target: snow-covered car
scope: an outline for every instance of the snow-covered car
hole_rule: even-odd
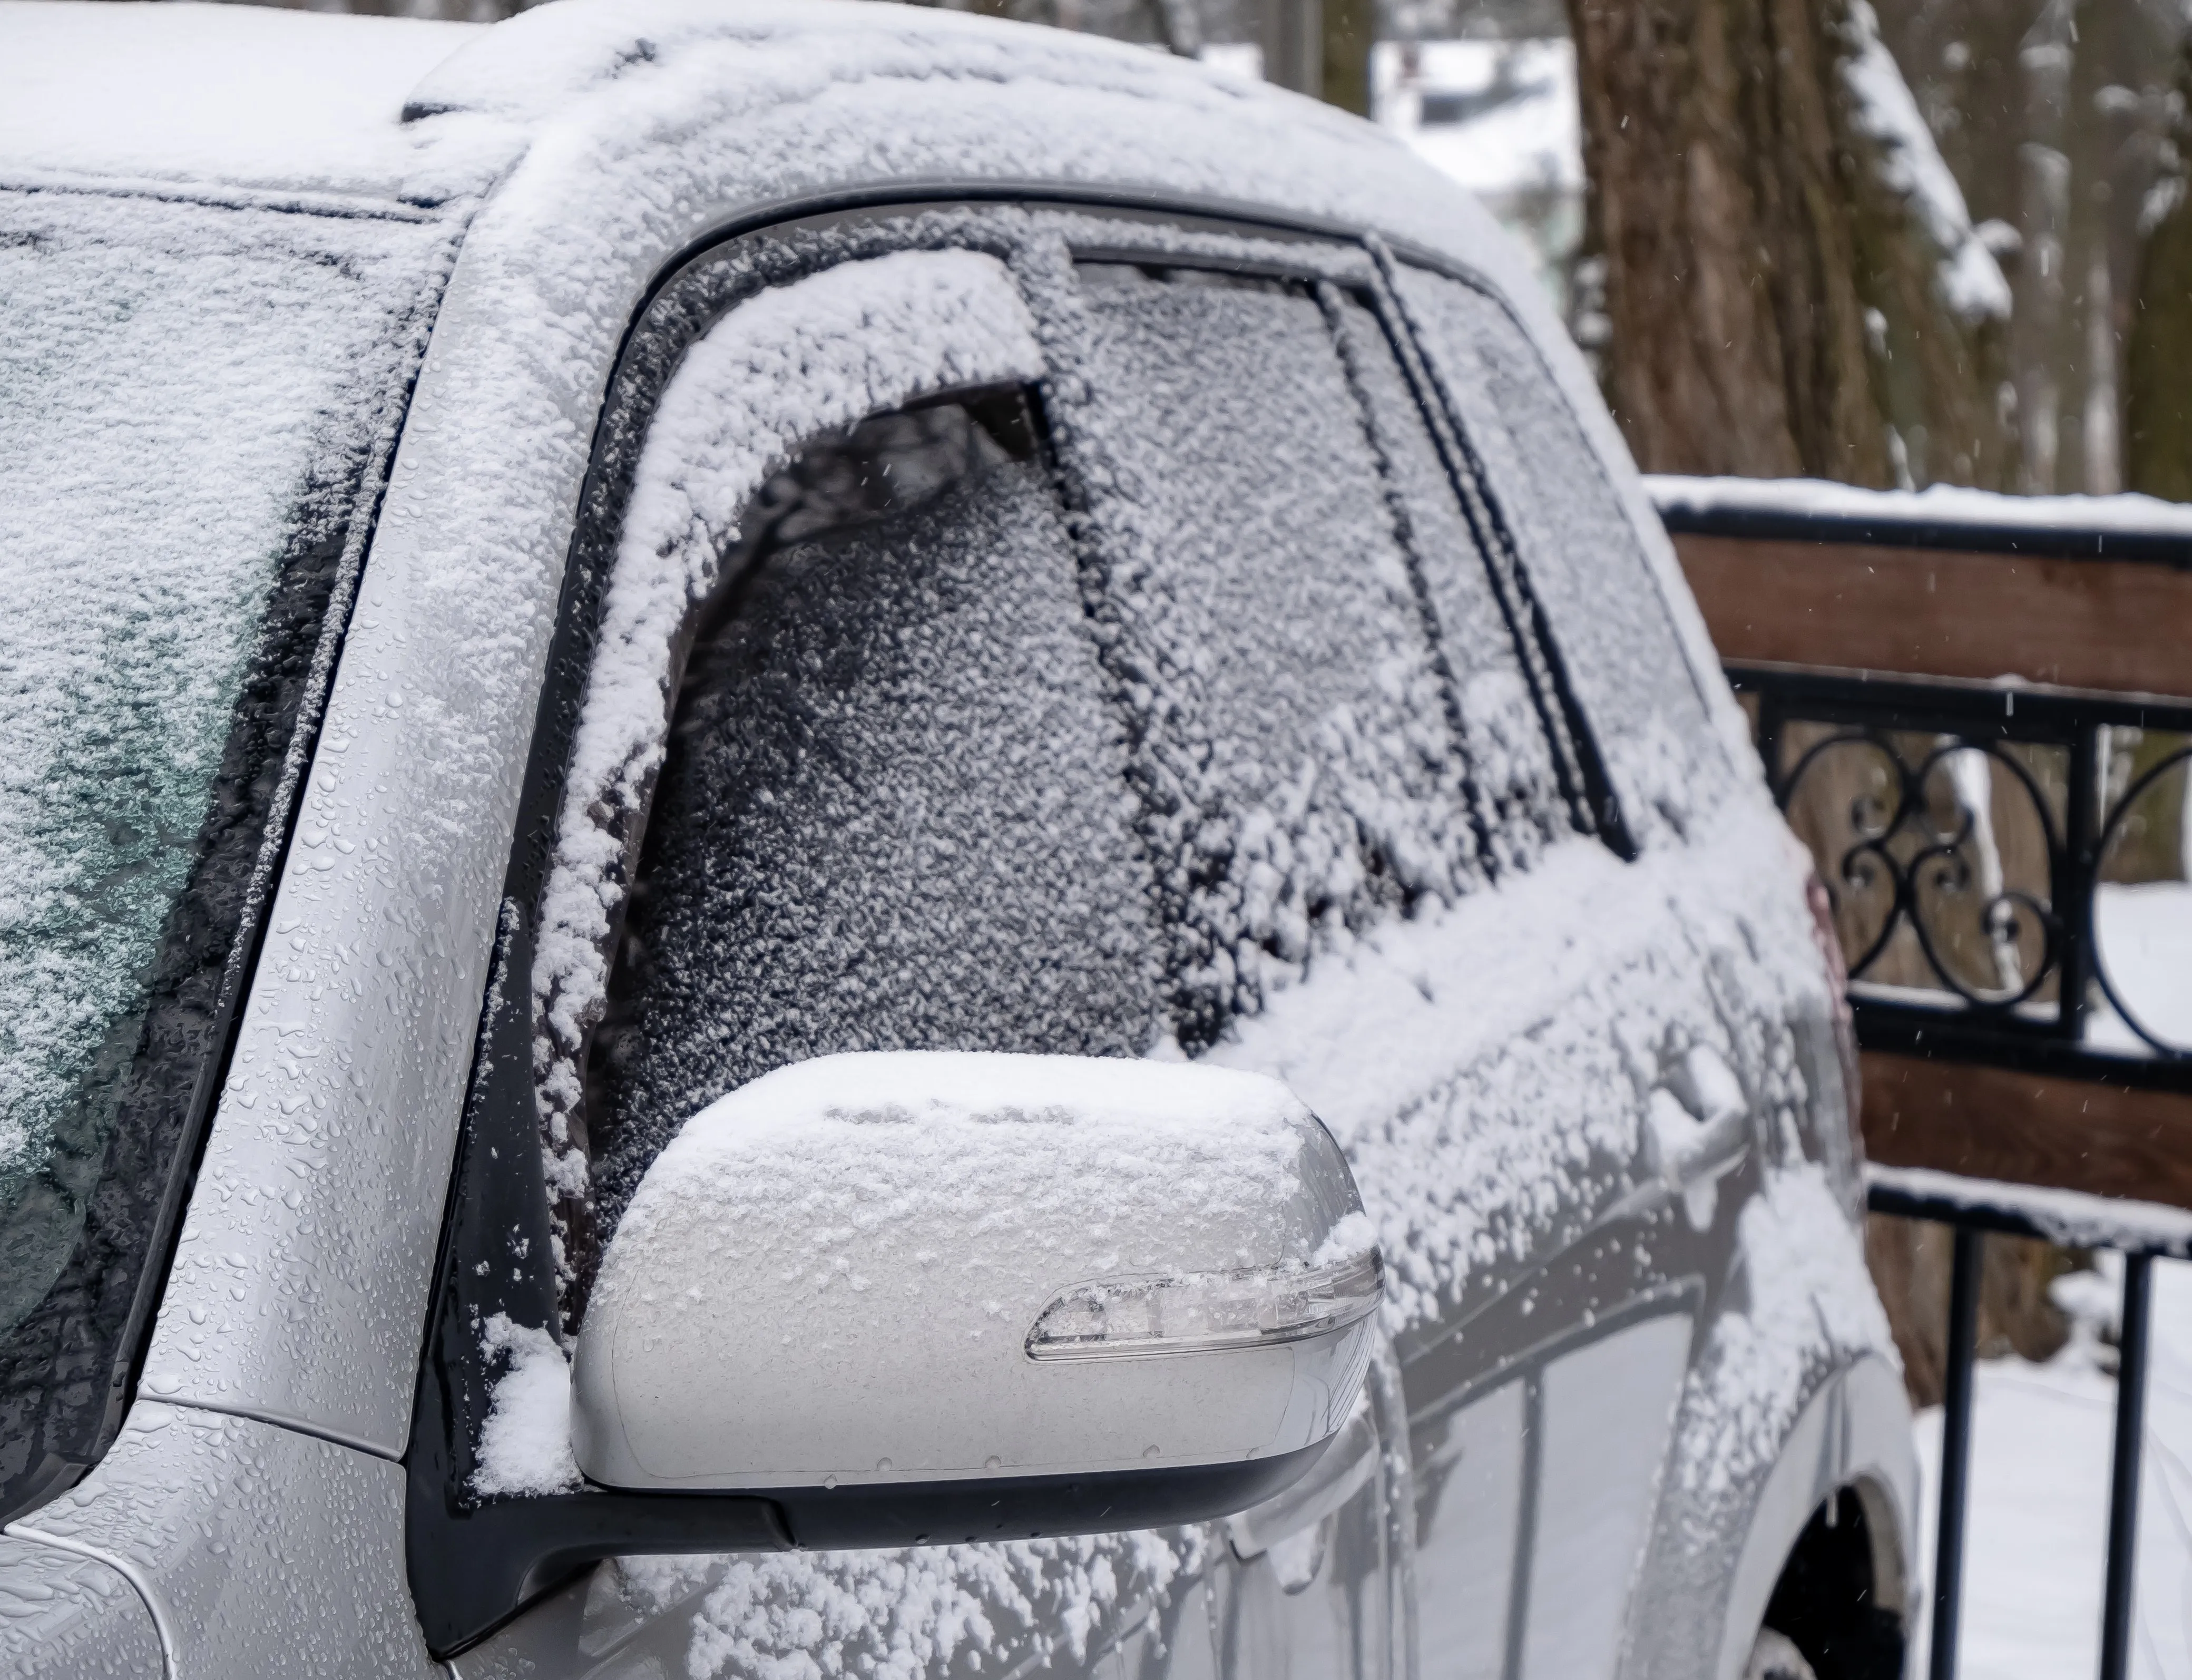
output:
[[[1821,909],[1635,473],[1583,367],[1484,214],[1367,123],[1165,55],[962,14],[819,1],[562,0],[490,28],[231,8],[3,2],[0,47],[0,1669],[42,1675],[1528,1677],[1891,1674],[1901,1659],[1915,1499],[1907,1408],[1862,1255],[1852,1066]]]

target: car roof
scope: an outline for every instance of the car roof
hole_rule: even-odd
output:
[[[887,181],[908,171],[945,186],[1001,180],[1118,193],[1241,200],[1285,215],[1375,227],[1410,243],[1484,248],[1503,243],[1472,202],[1379,130],[1313,102],[1145,48],[954,12],[858,0],[557,0],[492,26],[204,3],[114,3],[114,0],[0,0],[0,184],[41,185],[85,180],[185,191],[393,200],[420,207],[490,195],[527,160],[553,153],[567,185],[619,154],[625,182],[635,146],[668,147],[702,129],[765,129],[746,186],[756,204]],[[573,214],[585,208],[581,190],[561,194]],[[767,163],[796,158],[772,181]]]
[[[27,185],[83,178],[186,186],[283,189],[376,197],[398,196],[417,147],[399,121],[410,88],[459,47],[487,31],[480,26],[297,12],[253,5],[0,0],[0,181]]]

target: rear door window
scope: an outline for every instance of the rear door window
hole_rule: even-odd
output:
[[[1700,806],[1702,788],[1724,780],[1726,765],[1709,725],[1700,691],[1640,540],[1578,421],[1519,323],[1499,300],[1463,282],[1402,266],[1397,288],[1421,334],[1441,386],[1479,458],[1578,701],[1589,717],[1630,824],[1643,826],[1656,814],[1681,830]]]
[[[1091,512],[1092,600],[1128,721],[1145,831],[1165,911],[1172,1007],[1182,1047],[1199,1050],[1337,939],[1458,895],[1483,874],[1487,852],[1517,862],[1567,823],[1550,788],[1544,727],[1480,576],[1481,563],[1425,442],[1376,320],[1335,287],[1209,271],[1093,262],[1080,266],[1087,403],[1066,420]]]

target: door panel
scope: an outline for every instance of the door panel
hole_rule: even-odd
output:
[[[1224,1525],[1211,1574],[1217,1666],[1227,1680],[1373,1680],[1393,1671],[1398,1580],[1393,1543],[1396,1496],[1402,1492],[1384,1449],[1393,1430],[1404,1426],[1396,1409],[1379,1404],[1380,1386],[1374,1376],[1352,1416],[1304,1483]]]
[[[1509,1382],[1419,1434],[1415,1471],[1418,1490],[1417,1597],[1423,1673],[1448,1680],[1503,1680],[1524,1493],[1526,1385],[1520,1380]]]
[[[1538,1440],[1527,1625],[1519,1671],[1526,1680],[1592,1680],[1614,1673],[1630,1587],[1642,1551],[1675,1403],[1684,1376],[1692,1340],[1692,1322],[1686,1313],[1648,1318],[1553,1359],[1534,1382]]]
[[[1691,1213],[1659,1180],[1690,1134],[1665,1107],[1713,1011],[1677,906],[1678,854],[1628,866],[1576,828],[1551,720],[1411,382],[1367,287],[1109,261],[1074,269],[1036,308],[1049,345],[1082,358],[953,489],[778,550],[729,620],[703,627],[694,673],[724,702],[681,700],[610,1015],[585,1074],[607,1178],[629,1181],[676,1113],[660,1094],[714,1090],[793,1056],[880,1043],[1202,1055],[1287,1078],[1347,1150],[1391,1265],[1393,1357],[1377,1401],[1320,1486],[1210,1530],[936,1551],[610,1565],[528,1615],[536,1629],[563,1619],[552,1673],[749,1672],[831,1646],[849,1663],[883,1653],[923,1672],[1176,1680],[1587,1679],[1612,1671],[1699,1302],[1722,1276],[1740,1190]],[[773,801],[805,778],[830,785],[787,815]]]

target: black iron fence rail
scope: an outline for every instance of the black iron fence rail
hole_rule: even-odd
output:
[[[2125,560],[2192,569],[2192,508],[2137,496],[2027,498],[1967,491],[1873,492],[1813,481],[1744,480],[1658,475],[1647,477],[1647,489],[1669,532],[1764,540],[1830,542],[2042,557]]]
[[[2059,1222],[2018,1209],[2012,1194],[1990,1200],[1931,1197],[1875,1180],[1867,1197],[1872,1211],[1945,1223],[1954,1230],[1928,1670],[1929,1680],[1955,1680],[1960,1631],[1978,1301],[1984,1236],[1990,1231],[2057,1241],[2064,1235]],[[2139,1492],[2150,1349],[2153,1261],[2159,1256],[2184,1256],[2192,1239],[2161,1240],[2128,1232],[2088,1233],[2081,1246],[2115,1248],[2124,1256],[2118,1340],[2117,1393],[2112,1448],[2099,1672],[2102,1680],[2122,1680],[2128,1674],[2135,1591]]]
[[[1759,749],[1784,811],[1839,760],[1863,759],[1889,786],[1873,809],[1852,814],[1846,842],[1817,860],[1832,895],[1869,889],[1889,901],[1871,940],[1847,954],[1861,1039],[1875,1049],[1915,1049],[1964,1060],[2192,1091],[2192,1048],[2155,1030],[2111,971],[2094,929],[2096,891],[2113,847],[2171,772],[2192,762],[2192,703],[2161,698],[1800,667],[1729,664],[1730,683],[1754,703]],[[1977,923],[2029,950],[2015,973],[1983,986],[1947,958],[1931,926],[1935,908],[1972,894],[1976,814],[1960,809],[1958,827],[1943,826],[1934,786],[1957,754],[1976,754],[2025,802],[2046,854],[2046,883],[1999,883],[1974,911]],[[1938,986],[1935,997],[1898,997],[1865,987],[1895,934],[1908,928]],[[2128,730],[2186,738],[2106,797],[2101,797],[2106,732]],[[2143,1045],[2143,1054],[2094,1047],[2089,1028],[2101,1001]],[[2060,786],[2046,787],[2019,750],[2046,749],[2061,764]],[[1791,724],[1824,732],[1788,763]]]
[[[1785,814],[1830,760],[1868,760],[1875,791],[1858,793],[1837,843],[1807,835],[1830,894],[1869,895],[1875,911],[1858,940],[1841,919],[1859,1043],[1868,1049],[2192,1094],[2192,1049],[2144,1020],[2096,940],[2095,902],[2112,848],[2143,799],[2180,765],[2192,775],[2192,700],[1792,666],[1730,663],[1727,675],[1749,704],[1769,780]],[[1749,483],[1663,479],[1647,482],[1670,531],[1759,541],[1858,544],[2028,557],[2090,557],[2192,568],[2192,509],[2166,509],[2137,498],[2094,499],[2092,519],[2030,517],[2015,498],[1961,494],[1944,499]],[[1932,1680],[1955,1680],[1960,1631],[1978,1307],[1984,1239],[1989,1231],[2064,1241],[2060,1212],[2007,1186],[1966,1180],[1952,1195],[1912,1182],[1937,1175],[1881,1173],[1869,1187],[1874,1211],[1946,1223],[1955,1231],[1928,1671]],[[2192,1253],[2192,1226],[2170,1231],[2166,1220],[2109,1223],[2098,1197],[2075,1240],[2122,1253],[2124,1266],[2099,1666],[2100,1680],[2123,1680],[2129,1665],[2155,1257]],[[1974,754],[2027,800],[2045,852],[2044,878],[2013,883],[1973,870],[1977,821],[1934,786],[1956,754]],[[1938,936],[1936,913],[1955,898],[2005,961],[1979,981]],[[2114,729],[2185,736],[2115,787],[2104,772]],[[2095,1043],[2094,1020],[2104,1008],[2129,1029],[2132,1043]],[[1882,986],[1873,977],[1900,935],[1903,985]],[[2050,787],[2034,764],[2052,756],[2060,781]]]

